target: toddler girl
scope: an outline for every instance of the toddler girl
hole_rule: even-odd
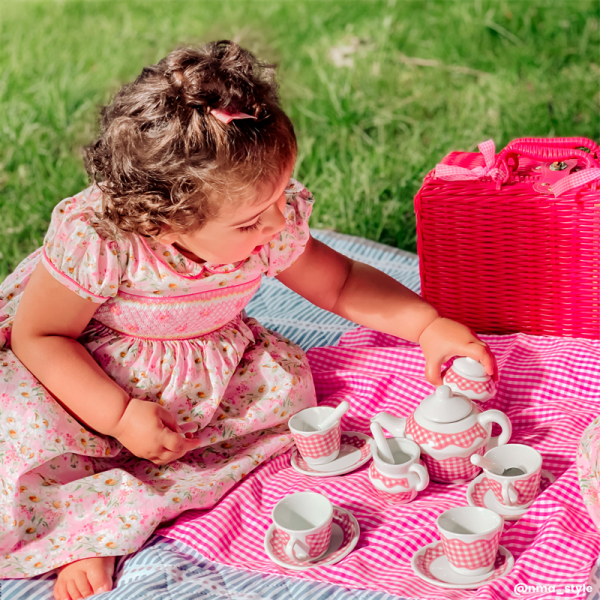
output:
[[[440,364],[456,354],[480,360],[492,374],[493,358],[485,346],[463,325],[440,317],[434,308],[381,272],[344,257],[310,237],[308,223],[314,197],[292,178],[297,145],[291,122],[279,106],[272,69],[235,44],[221,41],[198,49],[177,49],[158,64],[146,68],[134,83],[124,86],[103,110],[101,136],[86,151],[87,166],[92,186],[55,206],[43,247],[25,259],[0,287],[0,423],[1,444],[0,545],[2,578],[26,578],[59,568],[54,598],[76,600],[111,588],[115,556],[136,552],[159,525],[186,510],[211,507],[236,483],[262,462],[288,450],[293,443],[286,424],[291,415],[317,403],[307,359],[299,347],[247,317],[243,309],[260,285],[262,275],[274,277],[315,304],[364,325],[420,343],[426,356],[428,380],[440,384]]]

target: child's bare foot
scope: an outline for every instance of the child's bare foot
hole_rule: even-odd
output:
[[[109,557],[94,557],[80,560],[66,565],[60,568],[57,580],[54,589],[54,600],[80,600],[94,594],[108,591],[112,589],[112,578],[114,570],[115,556]]]

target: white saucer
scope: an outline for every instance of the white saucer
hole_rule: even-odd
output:
[[[487,490],[482,499],[474,495],[476,485],[481,485],[486,474],[482,473],[469,484],[467,491],[467,501],[470,506],[487,508],[492,510],[503,517],[505,520],[516,521],[528,511],[529,507],[523,508],[514,508],[505,506],[500,503],[491,489]],[[543,491],[557,479],[548,471],[542,469],[540,481],[540,492]]]
[[[338,476],[353,471],[367,462],[371,457],[371,438],[363,433],[344,431],[341,434],[341,443],[339,455],[335,460],[323,465],[313,466],[308,465],[295,448],[292,455],[291,462],[292,467],[300,473],[311,476],[318,477]]]
[[[514,565],[514,558],[508,549],[500,545],[494,571],[483,575],[473,576],[460,575],[451,569],[447,558],[443,552],[442,542],[439,540],[418,550],[411,559],[411,566],[415,574],[421,579],[435,586],[450,589],[475,589],[506,575],[511,571]]]
[[[294,561],[288,558],[284,551],[281,543],[278,538],[274,523],[268,530],[264,542],[264,548],[269,558],[277,565],[287,570],[302,571],[321,566],[327,566],[335,564],[340,561],[350,553],[356,545],[360,536],[360,530],[359,525],[352,513],[334,504],[334,510],[331,537],[329,547],[325,554],[318,559],[305,563]]]

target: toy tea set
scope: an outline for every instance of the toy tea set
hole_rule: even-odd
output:
[[[516,520],[524,514],[538,495],[542,477],[546,488],[553,480],[552,474],[542,471],[542,457],[534,448],[520,444],[508,444],[512,431],[510,420],[500,410],[481,411],[472,401],[486,402],[496,394],[496,385],[480,363],[469,358],[458,358],[446,372],[441,386],[423,400],[414,412],[405,419],[382,412],[371,419],[372,439],[362,433],[341,431],[340,421],[350,405],[345,401],[335,408],[322,406],[306,409],[290,418],[289,425],[297,447],[292,455],[292,468],[305,475],[318,477],[337,476],[353,471],[373,458],[368,471],[369,480],[378,492],[392,497],[398,505],[410,502],[433,481],[450,484],[471,482],[467,490],[467,505],[450,509],[441,514],[435,522],[441,539],[418,550],[412,558],[411,566],[418,577],[438,587],[472,589],[508,574],[515,563],[511,553],[499,543],[505,520]],[[359,524],[350,512],[333,504],[322,494],[301,491],[284,497],[273,509],[271,525],[265,539],[265,550],[272,561],[285,569],[303,570],[337,563],[354,549],[360,536]],[[492,424],[497,424],[501,430],[499,437],[491,440]],[[394,436],[386,439],[383,428]]]

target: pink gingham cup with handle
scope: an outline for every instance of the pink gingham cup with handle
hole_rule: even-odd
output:
[[[499,475],[484,468],[484,472],[490,487],[500,504],[507,507],[521,509],[529,507],[539,494],[542,465],[542,455],[532,447],[522,444],[507,444],[495,448],[485,453],[484,458],[491,460],[500,470],[519,469],[523,474],[510,476]]]
[[[453,508],[446,511],[437,518],[436,523],[444,551],[452,570],[461,575],[474,576],[483,575],[493,570],[503,527],[503,517],[488,509],[467,506]]]
[[[316,466],[329,463],[336,459],[339,454],[341,442],[341,425],[339,419],[324,430],[320,430],[319,425],[336,409],[326,406],[307,408],[291,417],[288,424],[299,452],[309,466]]]
[[[318,559],[328,550],[330,542],[333,516],[333,505],[324,495],[313,492],[298,492],[286,496],[275,505],[272,512],[272,518],[274,525],[285,544],[284,551],[290,560],[300,563]]]

